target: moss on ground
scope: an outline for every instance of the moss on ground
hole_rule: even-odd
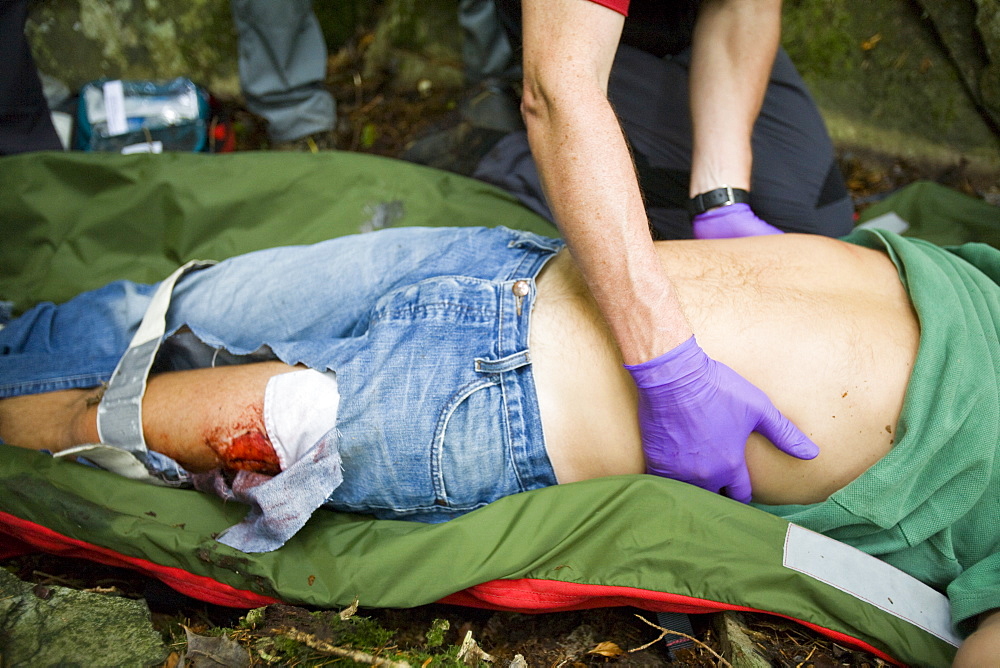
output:
[[[395,631],[387,629],[376,620],[349,612],[325,611],[308,612],[301,608],[286,606],[273,606],[249,611],[233,628],[213,627],[206,629],[201,637],[188,635],[176,624],[171,631],[171,646],[176,655],[192,652],[192,637],[197,643],[203,638],[225,638],[245,650],[250,665],[293,665],[306,667],[323,666],[336,662],[339,666],[394,665],[400,668],[404,665],[439,668],[480,665],[483,661],[474,655],[464,661],[460,658],[461,646],[444,642],[449,626],[448,620],[434,619],[420,642],[400,644]]]
[[[1000,143],[970,98],[955,67],[944,54],[931,24],[911,0],[786,0],[784,8],[784,46],[804,76],[827,121],[833,140],[840,145],[854,145],[906,157],[956,163],[963,157],[984,168],[1000,169]]]

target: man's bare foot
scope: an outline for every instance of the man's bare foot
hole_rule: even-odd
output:
[[[103,391],[102,387],[66,390],[0,399],[0,437],[6,444],[37,450],[45,449],[56,452],[78,445],[97,442],[96,421],[96,409]]]

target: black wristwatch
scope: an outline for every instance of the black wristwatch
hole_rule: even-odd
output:
[[[707,192],[699,194],[689,200],[688,207],[689,213],[693,217],[713,208],[740,203],[749,203],[750,195],[747,190],[723,186]]]

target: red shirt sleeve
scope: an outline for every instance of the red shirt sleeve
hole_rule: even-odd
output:
[[[626,16],[628,15],[628,8],[631,0],[591,0],[592,2],[606,7]]]

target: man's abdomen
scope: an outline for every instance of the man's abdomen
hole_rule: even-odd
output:
[[[856,477],[890,449],[919,338],[918,324],[894,266],[884,254],[821,237],[785,235],[717,241],[662,242],[657,246],[699,343],[711,357],[727,364],[765,391],[778,408],[821,447],[821,455],[808,463],[786,456],[757,434],[750,436],[747,452],[756,501],[775,504],[817,502]],[[541,274],[531,326],[531,350],[547,448],[559,482],[644,470],[633,388],[613,342],[567,252],[563,251]]]

